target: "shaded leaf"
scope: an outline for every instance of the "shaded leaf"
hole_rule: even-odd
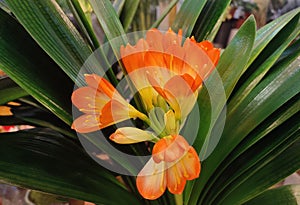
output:
[[[6,72],[10,77],[14,81],[29,94],[31,95],[47,108],[61,119],[68,124],[71,124],[72,119],[71,114],[71,102],[70,97],[73,86],[72,83],[60,69],[34,41],[20,25],[13,18],[0,9],[0,24],[2,25],[0,28],[0,50],[1,54],[0,59],[0,68]]]
[[[175,20],[172,26],[172,31],[173,29],[176,33],[181,28],[183,32],[183,36],[189,37],[192,33],[192,31],[196,23],[197,19],[201,12],[204,7],[207,0],[185,0],[181,6],[180,10],[179,11],[176,16]]]
[[[1,78],[0,81],[0,105],[4,104],[10,101],[12,101],[21,97],[27,96],[28,95],[26,91],[25,91],[16,84],[11,80],[7,77],[5,78]]]
[[[198,102],[199,111],[201,115],[201,119],[200,123],[201,129],[199,129],[198,134],[195,140],[194,145],[195,149],[200,152],[200,159],[202,160],[207,158],[216,145],[219,140],[220,133],[218,131],[222,131],[222,129],[218,129],[214,135],[212,135],[215,124],[220,115],[224,121],[224,107],[226,102],[238,80],[244,71],[244,68],[249,58],[255,37],[255,22],[253,17],[250,17],[240,29],[227,48],[222,54],[217,68],[217,72],[213,72],[209,78],[205,82],[205,87],[208,89],[204,89],[199,93]],[[200,178],[194,182],[190,182],[187,187],[186,196],[186,200],[190,199],[189,204],[195,204],[205,183],[206,177],[202,170]],[[222,120],[220,126],[224,125]],[[188,190],[193,187],[193,191]]]
[[[264,192],[256,197],[245,203],[245,205],[262,205],[260,204],[269,205],[283,205],[281,204],[290,205],[297,205],[300,199],[300,185],[286,185],[288,186],[284,186],[277,188],[268,190]]]
[[[264,49],[251,65],[247,69],[246,73],[242,77],[239,84],[235,87],[239,89],[237,90],[232,100],[232,104],[228,106],[233,106],[232,109],[235,109],[239,104],[263,78],[284,51],[299,34],[300,32],[300,28],[299,15],[297,15],[280,31]],[[298,53],[293,53],[296,54]]]
[[[80,147],[72,141],[68,140],[56,133],[46,130],[35,129],[28,131],[21,131],[13,133],[0,134],[0,180],[9,183],[66,197],[79,199],[101,204],[138,204],[138,202],[113,176],[98,165],[86,155]],[[116,195],[121,196],[123,197],[116,197]]]
[[[47,53],[64,71],[73,81],[75,81],[79,71],[86,59],[91,55],[92,51],[86,44],[74,26],[55,1],[43,1],[21,0],[6,0],[9,7],[20,22],[35,40]]]
[[[172,0],[162,13],[156,21],[152,24],[151,28],[157,28],[160,24],[170,12],[177,4],[179,0]]]
[[[216,174],[211,182],[212,183],[209,187],[210,191],[207,192],[204,203],[214,203],[214,200],[220,200],[225,196],[235,189],[243,182],[254,173],[258,171],[261,167],[275,159],[279,153],[286,149],[299,138],[298,133],[300,122],[293,123],[300,117],[300,113],[296,114],[294,113],[300,110],[296,110],[299,105],[299,101],[294,102],[294,103],[292,114],[290,109],[287,109],[283,114],[278,116],[274,115],[271,116],[248,136],[222,163]],[[254,187],[249,185],[248,190],[243,190],[249,193],[263,183],[269,181],[269,177],[259,181]],[[285,119],[287,115],[292,115],[289,119]],[[246,194],[241,191],[240,190],[239,195]],[[280,176],[277,180],[281,180],[283,176]],[[275,177],[271,172],[270,177]],[[289,106],[288,104],[293,104],[293,103],[289,103],[285,106]],[[282,167],[281,169],[286,169],[286,167]],[[282,122],[281,120],[286,120]],[[269,124],[269,126],[265,125]]]
[[[125,3],[124,7],[121,13],[120,17],[124,30],[124,31],[128,31],[129,28],[135,15],[138,8],[138,6],[140,2],[140,0],[126,0]]]
[[[232,0],[209,0],[205,5],[199,16],[195,25],[192,32],[192,35],[194,35],[197,41],[201,41],[205,39],[207,39],[212,36],[211,35],[216,26],[220,26],[222,22],[222,18],[224,13],[229,5],[231,1]],[[214,39],[208,39],[212,41]]]

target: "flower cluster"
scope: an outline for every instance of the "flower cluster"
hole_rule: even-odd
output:
[[[177,34],[170,30],[163,34],[154,28],[147,32],[145,39],[140,39],[135,46],[128,45],[121,47],[121,59],[127,74],[141,97],[144,113],[138,110],[128,103],[112,85],[105,79],[94,74],[85,75],[87,86],[75,90],[72,96],[72,102],[83,114],[74,121],[72,126],[77,132],[84,133],[95,131],[125,120],[139,118],[149,125],[151,132],[132,127],[125,127],[119,128],[110,136],[110,140],[122,144],[128,144],[147,141],[155,143],[152,150],[152,156],[137,176],[136,184],[141,195],[147,199],[155,199],[161,196],[167,188],[172,194],[179,194],[183,192],[187,180],[196,179],[200,173],[200,160],[194,148],[190,146],[184,137],[180,135],[180,131],[187,117],[194,106],[203,82],[213,70],[218,62],[220,54],[219,49],[214,48],[212,44],[208,41],[197,43],[194,38],[188,38],[183,41],[181,31]]]

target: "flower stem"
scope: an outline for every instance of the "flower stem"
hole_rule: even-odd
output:
[[[175,200],[176,205],[182,205],[183,203],[183,198],[182,194],[174,194]]]

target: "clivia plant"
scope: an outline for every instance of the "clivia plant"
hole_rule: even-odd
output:
[[[132,25],[136,17],[143,21],[142,14],[136,15],[140,1],[128,0],[117,1],[101,0],[91,0],[83,7],[79,0],[65,0],[73,17],[72,22],[55,0],[1,0],[0,21],[0,67],[8,76],[0,78],[0,104],[9,107],[12,115],[0,116],[0,125],[34,125],[33,129],[0,134],[0,181],[60,196],[88,201],[98,204],[188,204],[297,204],[300,185],[290,185],[277,188],[269,188],[300,168],[300,112],[300,74],[299,9],[291,11],[256,31],[255,18],[250,16],[227,47],[223,50],[214,47],[212,42],[220,26],[222,16],[230,2],[229,0],[184,0],[169,31],[160,31],[156,28],[169,11],[176,5],[177,1],[173,0],[163,15],[144,31],[136,31]],[[96,34],[92,21],[85,8],[95,14],[104,34],[101,40]]]

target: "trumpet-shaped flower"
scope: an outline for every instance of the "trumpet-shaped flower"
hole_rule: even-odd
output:
[[[161,196],[167,188],[172,194],[182,194],[187,180],[192,180],[199,176],[201,167],[198,155],[194,148],[188,144],[184,137],[179,135],[180,130],[186,118],[191,111],[197,99],[199,90],[202,86],[203,82],[214,69],[218,62],[220,54],[220,50],[213,47],[212,43],[205,41],[197,43],[194,38],[187,38],[183,41],[181,31],[176,35],[171,29],[164,34],[156,29],[151,29],[146,34],[145,39],[140,39],[135,46],[128,45],[120,49],[122,61],[129,77],[139,93],[147,115],[138,111],[125,100],[108,81],[94,74],[85,76],[87,85],[74,91],[72,97],[72,102],[83,114],[74,121],[72,127],[77,131],[83,133],[95,131],[130,118],[140,118],[149,125],[149,132],[133,127],[123,127],[116,130],[109,138],[113,141],[120,144],[128,144],[149,141],[154,143],[151,158],[137,176],[136,184],[139,192],[144,198],[153,200]]]
[[[95,74],[90,75],[85,75],[85,79],[87,86],[79,88],[73,92],[72,97],[72,102],[80,111],[84,113],[83,115],[79,117],[73,122],[72,127],[74,129],[78,132],[83,133],[92,132],[106,127],[119,122],[132,118],[144,118],[145,116],[128,103],[119,93],[108,81],[101,77]]]
[[[146,34],[146,38],[139,40],[135,46],[128,45],[125,47],[121,47],[121,53],[122,61],[128,74],[142,97],[147,111],[153,108],[153,100],[158,94],[165,98],[170,106],[175,112],[177,119],[182,119],[187,116],[194,104],[198,94],[198,90],[201,86],[203,81],[207,78],[212,71],[219,60],[220,50],[213,47],[213,45],[208,41],[197,43],[194,38],[186,38],[182,46],[182,36],[180,30],[177,36],[171,29],[164,34],[156,29],[151,29]]]
[[[193,147],[191,147],[183,137],[179,135],[172,135],[164,137],[160,140],[154,145],[152,153],[152,157],[140,172],[138,175],[136,183],[138,189],[140,193],[144,198],[153,200],[159,198],[164,192],[167,187],[169,191],[174,194],[181,194],[183,191],[187,180],[191,180],[196,178],[199,176],[201,168],[199,158],[196,152]]]

